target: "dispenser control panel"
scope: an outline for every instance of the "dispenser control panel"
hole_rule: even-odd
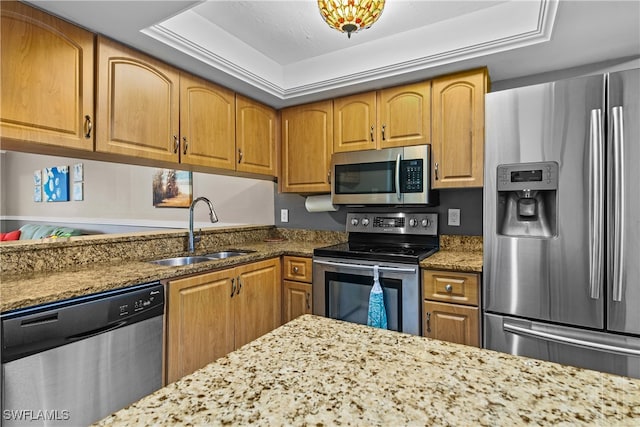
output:
[[[537,162],[533,163],[523,163],[499,165],[497,168],[497,191],[503,191],[545,190],[556,190],[558,187],[558,179],[559,167],[557,162]]]

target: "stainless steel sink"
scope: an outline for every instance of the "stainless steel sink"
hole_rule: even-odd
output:
[[[237,256],[246,255],[256,251],[250,250],[229,250],[225,251],[221,251],[208,254],[204,255],[204,257],[207,257],[211,259],[222,259]]]
[[[210,261],[218,259],[222,259],[249,254],[256,251],[252,250],[237,250],[233,249],[233,250],[220,251],[211,253],[204,255],[175,257],[162,259],[149,261],[151,263],[164,266],[181,266]]]
[[[182,257],[177,257],[155,260],[148,262],[164,266],[180,266],[189,265],[202,262],[210,261],[215,258],[200,256],[186,256]]]

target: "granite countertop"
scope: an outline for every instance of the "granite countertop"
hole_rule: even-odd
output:
[[[430,269],[447,270],[464,272],[481,273],[483,265],[483,244],[481,236],[462,236],[440,235],[440,250],[436,253],[425,259],[420,264],[420,268]]]
[[[587,425],[628,426],[640,424],[640,380],[623,377],[531,359],[309,315],[304,315],[237,350],[100,421],[98,425],[367,425],[469,425],[508,426],[528,424],[545,425]]]
[[[256,252],[240,256],[177,267],[162,266],[142,261],[128,261],[82,265],[59,271],[47,271],[27,273],[2,274],[0,310],[2,312],[65,299],[129,286],[137,284],[189,275],[285,255],[302,256],[312,256],[314,247],[327,246],[327,242],[313,242],[284,240],[280,242],[251,242],[229,247],[252,250]]]

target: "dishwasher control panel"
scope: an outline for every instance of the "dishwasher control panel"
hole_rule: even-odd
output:
[[[141,290],[123,295],[111,302],[109,314],[109,321],[115,321],[127,317],[141,315],[144,313],[164,305],[164,290],[161,284],[157,287]]]

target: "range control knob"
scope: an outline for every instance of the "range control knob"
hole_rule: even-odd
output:
[[[409,225],[412,227],[416,227],[418,225],[418,221],[414,218],[411,218],[409,221]]]
[[[368,226],[370,222],[368,218],[363,218],[362,221],[362,225],[366,227],[367,226]]]
[[[357,218],[353,218],[351,221],[351,225],[353,226],[357,226],[359,224],[359,220]]]
[[[429,227],[431,225],[431,221],[430,220],[425,218],[426,219],[422,219],[421,224],[424,227]]]

